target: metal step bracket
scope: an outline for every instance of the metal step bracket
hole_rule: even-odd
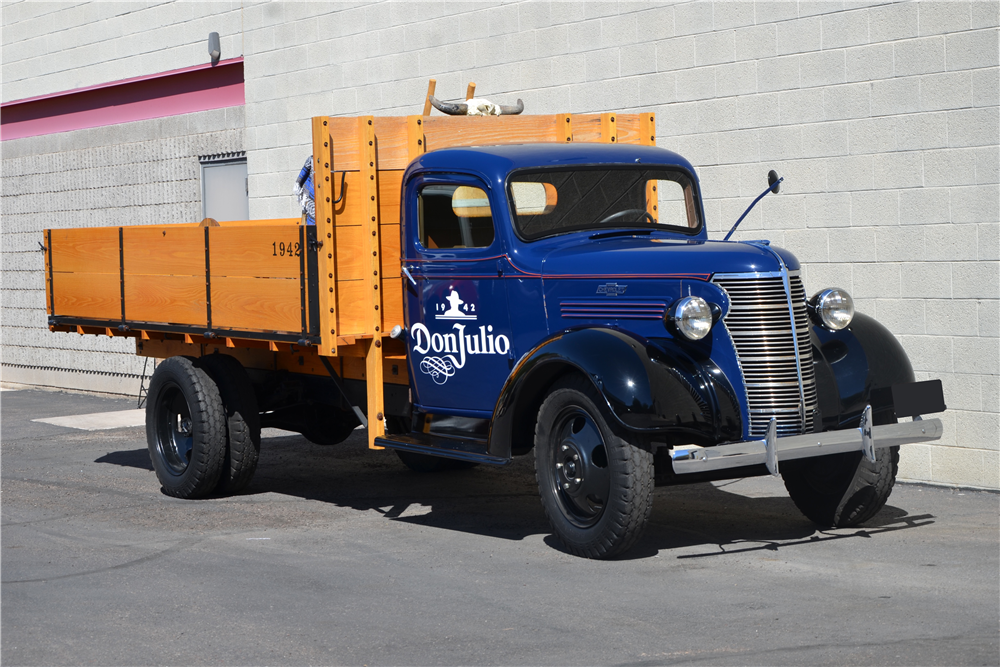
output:
[[[872,410],[870,405],[867,405],[862,415],[860,422],[859,430],[861,434],[862,450],[868,461],[874,463],[876,460],[876,452],[872,432]]]
[[[770,420],[766,433],[765,440],[766,462],[766,466],[771,475],[777,477],[779,474],[777,452],[777,439],[776,420],[773,416]]]

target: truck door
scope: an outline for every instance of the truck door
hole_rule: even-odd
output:
[[[474,178],[455,174],[436,177],[417,177],[406,186],[406,221],[403,227],[403,267],[407,270],[406,320],[408,327],[408,359],[415,407],[426,412],[489,418],[514,358],[506,290],[503,279],[498,275],[498,260],[503,256],[502,239],[495,224],[488,186]]]

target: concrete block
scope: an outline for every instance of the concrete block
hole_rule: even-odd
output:
[[[947,188],[924,188],[903,189],[900,193],[900,225],[917,224],[937,224],[950,222],[950,194]],[[931,246],[927,245],[929,251]]]
[[[829,258],[828,231],[821,229],[797,229],[795,230],[786,230],[784,236],[784,247],[792,251],[799,260],[804,263],[827,263]],[[810,203],[806,202],[807,215]]]
[[[827,122],[806,125],[802,126],[802,157],[819,157],[845,155],[849,154],[848,124],[844,122],[831,123]]]
[[[674,5],[674,19],[675,35],[688,35],[713,31],[713,2],[694,2]]]
[[[837,287],[847,290],[850,294],[855,295],[856,289],[853,284],[851,267],[837,264],[813,263],[802,266],[804,270],[803,281],[806,293],[810,296],[823,289],[831,287]]]
[[[801,85],[805,87],[824,86],[846,82],[846,54],[844,50],[832,50],[803,54],[800,58],[800,69]]]
[[[897,77],[936,73],[945,71],[945,38],[941,36],[933,36],[896,42],[894,46],[894,72]]]
[[[875,187],[879,189],[904,188],[913,188],[923,186],[923,166],[922,155],[918,152],[900,152],[894,153],[875,154],[874,158],[875,178]]]
[[[716,93],[718,97],[749,95],[757,92],[757,71],[755,62],[738,62],[716,66]]]
[[[695,66],[695,37],[676,37],[665,40],[656,43],[656,54],[657,70],[661,72],[675,71]]]
[[[857,10],[827,14],[822,17],[822,46],[823,50],[865,44],[869,43],[869,15],[867,9],[855,9]]]
[[[485,16],[487,24],[488,34],[492,36],[511,34],[519,31],[519,7],[513,4],[489,8],[485,10]]]
[[[992,147],[975,149],[976,157],[976,178],[978,184],[987,184],[1000,182],[1000,150],[995,146]]]
[[[824,115],[823,102],[823,89],[814,88],[810,89],[785,91],[778,94],[779,108],[779,122],[783,125],[817,122],[823,120]]]
[[[1000,47],[998,43],[996,30],[989,29],[973,32],[951,34],[947,36],[947,67],[948,71],[994,67],[1000,64]]]
[[[535,52],[538,57],[542,57],[559,56],[567,53],[569,49],[569,28],[563,24],[535,31]]]
[[[674,14],[672,6],[652,6],[641,2],[642,11],[638,12],[637,17],[640,27],[639,38],[653,42],[675,36],[674,23]]]
[[[761,92],[767,92],[798,89],[800,85],[800,65],[798,56],[787,56],[783,57],[765,59],[757,61],[757,90]]]
[[[707,100],[698,105],[696,110],[698,119],[697,127],[699,132],[719,132],[737,129],[739,125],[737,115],[737,102],[735,98],[723,98],[721,99]],[[723,160],[725,161],[725,153],[723,153]]]
[[[668,147],[660,142],[677,136],[695,133],[697,129],[697,103],[675,103],[656,108],[656,121],[658,144],[663,147]],[[642,81],[653,80],[663,90],[663,94],[669,93],[669,79],[677,75],[667,73],[662,80],[658,79],[662,75],[654,75],[650,77],[641,77]]]
[[[647,75],[655,72],[657,67],[656,54],[656,46],[652,43],[641,43],[625,46],[620,49],[620,68],[621,76]]]
[[[900,334],[897,338],[906,351],[914,370],[935,373],[948,373],[953,372],[953,355],[951,338],[936,336]]]
[[[765,230],[776,230],[803,229],[805,225],[805,213],[806,197],[797,195],[784,195],[779,198],[767,197],[757,205],[762,207],[761,216],[762,225]]]
[[[875,318],[895,335],[921,335],[925,333],[925,301],[918,299],[875,299]],[[861,299],[857,294],[859,292],[858,279],[865,279],[864,272],[870,265],[854,265],[855,284],[854,295],[856,299]]]
[[[734,37],[735,43],[735,58],[738,62],[773,57],[777,55],[776,26],[772,22],[759,25],[736,29]]]
[[[878,262],[907,262],[922,261],[925,254],[924,231],[923,227],[894,227],[888,226],[876,230],[876,254]],[[906,283],[904,282],[904,294],[909,297],[914,295],[906,293]],[[950,296],[950,286],[946,296]],[[950,272],[948,276],[950,281]]]
[[[958,298],[1000,299],[1000,265],[995,261],[973,261],[969,262],[955,262],[952,266],[953,297]]]
[[[901,263],[901,274],[904,296],[930,298],[949,298],[953,297],[951,267],[948,263],[922,262],[918,263]],[[933,249],[927,248],[928,254]]]
[[[921,110],[921,79],[917,77],[882,80],[872,82],[872,101],[871,114],[877,116],[911,113]]]
[[[823,89],[824,120],[847,120],[870,117],[871,112],[871,86],[867,83],[828,87]]]
[[[472,42],[489,37],[489,24],[481,4],[475,11],[471,11],[458,15],[461,40],[466,43]]]
[[[619,47],[639,43],[642,33],[639,28],[637,15],[633,13],[619,16],[610,16],[601,20],[601,37],[600,46],[604,48]],[[641,41],[645,41],[645,35]]]
[[[950,224],[929,226],[925,231],[925,246],[927,250],[926,261],[975,261],[977,257],[977,225],[971,224],[960,225]]]
[[[599,18],[616,15],[619,10],[617,3],[603,3],[593,2],[591,3],[583,3],[584,17],[588,19],[593,18]]]
[[[902,297],[901,286],[900,268],[898,264],[874,262],[853,266],[853,286],[852,297],[857,298],[868,299],[872,298],[881,299],[892,299],[897,301]],[[873,247],[875,247],[873,231],[872,237],[868,237]],[[833,249],[831,240],[831,259],[833,256]],[[881,308],[878,308],[879,315],[881,319]],[[851,258],[847,258],[846,262],[852,262]],[[905,300],[912,306],[911,300]],[[833,230],[839,233],[844,230]],[[912,331],[907,333],[916,333]]]
[[[595,51],[590,51],[585,54],[585,72],[587,81],[599,81],[617,78],[620,76],[619,54],[619,49],[614,48]]]
[[[970,149],[949,149],[928,151],[924,153],[924,184],[929,187],[940,186],[973,185],[976,181],[976,156],[974,151]]]
[[[784,127],[775,127],[764,132],[760,136],[760,157],[761,161],[788,160],[801,158],[803,154],[803,143],[802,130],[800,126],[795,125]]]
[[[953,147],[964,146],[996,146],[1000,141],[1000,109],[996,107],[965,110],[958,110],[948,115],[948,131],[949,145]]]
[[[755,13],[753,3],[724,0],[713,2],[713,24],[716,31],[755,25]]]
[[[873,157],[868,155],[833,158],[825,161],[828,169],[828,186],[831,191],[840,191],[854,194],[866,190],[871,190],[874,186],[874,164]],[[852,202],[852,224],[856,225],[853,216],[854,204],[859,202]]]
[[[976,107],[983,107],[1000,105],[1000,69],[995,68],[973,71],[973,105]]]
[[[931,1],[918,3],[919,11],[919,35],[940,34],[958,32],[970,29],[971,21],[970,3],[965,2]]]
[[[971,5],[970,28],[977,29],[991,27],[997,27],[1000,23],[1000,6],[992,2],[973,2]]]
[[[734,62],[735,56],[735,32],[730,30],[701,34],[695,37],[695,59],[696,65],[700,66]]]
[[[714,165],[719,164],[718,138],[713,134],[703,134],[699,135],[689,135],[677,138],[676,145],[680,154],[685,156],[696,168],[708,165]]]
[[[897,149],[902,150],[912,150],[938,148],[947,147],[947,113],[942,112],[938,113],[930,113],[910,114],[899,116],[896,120],[896,129]]]
[[[783,21],[794,19],[799,15],[798,10],[798,3],[792,3],[782,0],[763,0],[755,3],[755,21],[758,25]]]
[[[639,91],[638,77],[635,78],[578,84],[570,89],[571,108],[576,112],[585,113],[590,113],[638,107]]]
[[[979,336],[996,338],[1000,333],[1000,301],[993,299],[979,301],[978,305],[979,313],[978,321],[979,325]]]
[[[960,299],[930,299],[925,301],[926,311],[926,333],[933,335],[956,337],[977,337],[977,324],[978,310],[976,301]]]
[[[825,193],[828,189],[828,161],[824,159],[816,159],[804,160],[800,159],[787,162],[781,168],[781,175],[786,179],[782,184],[781,198],[787,193],[802,194]],[[754,174],[752,191],[745,195],[756,197],[760,192],[764,183],[763,170],[759,167],[756,167]],[[767,199],[772,199],[771,195]]]
[[[972,106],[972,78],[970,72],[966,71],[925,76],[920,78],[920,110],[929,111],[947,109],[960,109]]]
[[[724,164],[736,164],[752,162],[758,162],[760,153],[758,130],[743,130],[742,131],[722,132],[718,133],[718,162]]]
[[[594,48],[596,44],[600,44],[600,34],[601,26],[599,20],[591,20],[574,24],[567,34],[569,52],[581,52],[588,51]]]
[[[707,166],[699,169],[699,177],[703,198],[731,198],[740,196],[740,179],[739,174],[740,170],[738,166],[722,165],[718,166]],[[25,245],[25,249],[30,249],[29,245]]]
[[[875,230],[868,228],[845,228],[843,229],[830,229],[829,234],[829,258],[831,262],[858,263],[875,262]],[[842,214],[847,218],[847,209],[838,201],[837,206],[843,209]],[[808,220],[808,207],[807,209],[807,222]],[[849,198],[845,198],[849,203]]]
[[[901,481],[922,482],[931,481],[931,446],[922,444],[908,444],[901,447],[897,479]]]
[[[662,104],[668,104],[676,101],[676,75],[672,72],[662,72],[639,77],[640,97],[640,107],[646,107]],[[661,130],[664,126],[662,115],[658,114],[657,120]],[[697,125],[697,117],[688,120],[692,129]],[[695,109],[691,108],[692,116]],[[673,134],[678,132],[669,132]]]
[[[997,212],[997,194],[994,189],[992,199],[988,203],[992,208],[992,218],[986,218],[985,213],[982,217],[990,220],[990,222],[984,222],[978,225],[978,243],[977,258],[981,261],[1000,261],[1000,226],[995,223],[1000,216]],[[952,203],[953,216],[955,215],[956,201],[962,194],[953,192]]]
[[[777,93],[772,94],[763,94],[742,96],[737,98],[737,116],[741,128],[769,128],[779,122],[779,102]]]
[[[681,101],[704,100],[713,98],[716,94],[715,75],[715,67],[704,67],[677,72],[677,99]]]
[[[851,219],[850,215],[851,199],[849,193],[826,193],[809,195],[805,203],[805,218],[807,227],[829,228],[834,227],[849,227]],[[833,239],[831,235],[830,240],[830,247],[833,247]]]
[[[962,337],[952,337],[955,356],[955,371],[962,373],[973,373],[997,376],[1000,372],[1000,339],[996,338]]]
[[[779,55],[802,53],[814,51],[819,51],[822,47],[822,20],[819,16],[778,23],[776,27],[776,50]]]

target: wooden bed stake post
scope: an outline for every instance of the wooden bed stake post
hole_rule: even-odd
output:
[[[466,100],[472,99],[475,94],[476,85],[474,82],[470,82],[467,87]]]
[[[314,191],[317,240],[324,244],[317,250],[319,285],[320,334],[321,340],[319,354],[326,356],[337,356],[337,340],[336,333],[339,313],[334,311],[339,307],[337,300],[337,280],[334,229],[334,179],[330,178],[333,173],[335,157],[332,134],[330,130],[328,117],[313,117],[312,122]]]
[[[429,116],[431,111],[432,106],[430,101],[430,97],[435,94],[436,86],[436,79],[431,78],[429,81],[427,92],[425,99],[423,114],[425,116]]]
[[[366,287],[369,316],[365,332],[373,337],[365,342],[367,398],[368,408],[368,441],[370,449],[382,449],[374,444],[375,438],[385,435],[384,413],[383,364],[383,354],[381,338],[383,320],[382,301],[383,284],[381,272],[381,231],[379,227],[378,192],[378,168],[375,142],[374,117],[366,116],[358,118],[359,157],[361,181],[361,209],[365,211],[363,229],[363,244],[367,270],[364,282]]]

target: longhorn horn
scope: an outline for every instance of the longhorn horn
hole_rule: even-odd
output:
[[[457,104],[442,102],[432,95],[429,95],[428,98],[432,105],[441,112],[450,115],[467,115],[468,109],[468,104]]]
[[[524,109],[524,105],[522,99],[517,99],[516,106],[498,105],[500,109],[502,115],[517,115],[522,113]]]

